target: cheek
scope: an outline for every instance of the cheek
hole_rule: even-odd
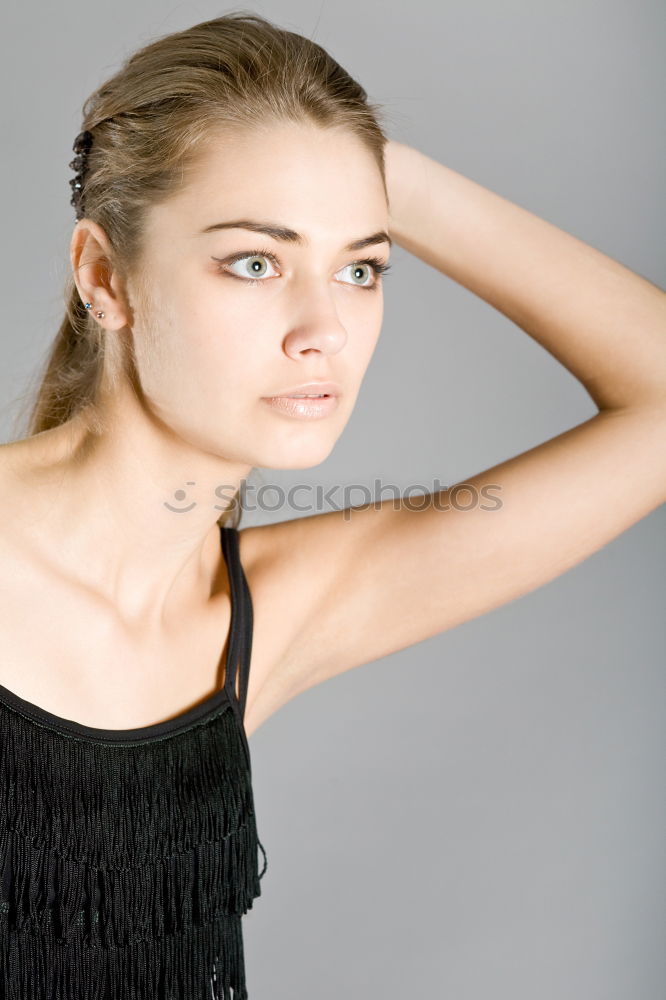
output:
[[[350,331],[347,339],[346,348],[351,363],[357,372],[365,372],[376,348],[381,331],[381,317],[376,314],[367,318],[364,323],[358,324]]]
[[[137,348],[141,371],[150,376],[151,382],[171,383],[178,380],[184,383],[198,377],[203,381],[216,370],[218,357],[223,350],[224,330],[214,304],[191,279],[181,271],[178,277],[172,277],[179,270],[174,267],[170,272],[170,278],[165,274],[156,283],[156,287],[167,292],[152,302],[150,313],[146,318],[148,327]]]
[[[231,296],[224,296],[216,278],[207,277],[205,281],[192,282],[184,295],[179,298],[177,310],[176,322],[183,335],[181,340],[187,344],[190,361],[199,365],[212,366],[217,377],[236,371],[244,373],[250,365],[253,349],[258,342],[256,304],[238,305]]]
[[[259,368],[259,354],[256,334],[251,340],[250,331],[238,326],[226,315],[216,316],[200,311],[182,319],[180,343],[181,350],[178,362],[199,386],[202,391],[206,391],[206,387],[212,387],[218,394],[223,393],[226,398],[240,398],[244,392],[251,389]]]

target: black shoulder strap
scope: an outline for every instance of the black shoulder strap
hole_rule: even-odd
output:
[[[238,701],[241,717],[244,718],[249,679],[253,626],[253,610],[250,591],[240,559],[238,528],[220,526],[222,546],[229,576],[231,591],[231,617],[225,678],[225,688],[231,699]],[[239,696],[236,700],[236,684],[239,677]]]

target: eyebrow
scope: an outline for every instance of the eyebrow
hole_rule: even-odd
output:
[[[307,247],[308,243],[306,238],[292,229],[273,223],[244,219],[227,222],[220,222],[212,224],[200,231],[200,235],[219,230],[239,228],[268,235],[274,239]],[[370,246],[386,242],[390,247],[394,244],[387,232],[381,230],[368,236],[351,241],[343,250],[348,251],[358,251]]]

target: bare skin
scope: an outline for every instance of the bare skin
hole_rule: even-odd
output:
[[[105,310],[108,335],[134,338],[142,397],[119,391],[105,402],[114,433],[93,441],[82,420],[0,449],[0,479],[7,512],[0,530],[2,604],[0,683],[52,712],[100,728],[133,728],[176,716],[220,687],[220,650],[229,626],[229,593],[219,543],[215,487],[223,482],[233,491],[253,466],[294,469],[315,466],[327,457],[348,420],[380,332],[383,292],[355,287],[351,264],[367,255],[341,250],[350,240],[387,229],[394,241],[491,303],[538,341],[582,382],[600,411],[593,418],[541,445],[464,481],[473,491],[497,483],[503,507],[492,512],[450,505],[455,485],[436,495],[440,505],[356,510],[349,518],[337,511],[240,530],[241,554],[255,609],[253,652],[246,715],[248,735],[292,697],[334,675],[430,637],[534,589],[585,559],[666,500],[666,293],[584,243],[407,146],[390,142],[386,155],[390,213],[374,160],[352,137],[283,125],[260,137],[247,136],[215,146],[196,177],[177,198],[155,209],[146,237],[146,262],[154,304],[143,314],[116,274],[106,282],[96,262],[106,251],[104,231],[83,219],[72,237],[72,262],[82,298]],[[259,398],[312,378],[333,379],[343,386],[340,407],[325,420],[299,421],[273,413]],[[256,286],[219,273],[210,257],[265,248],[277,256]],[[213,222],[241,218],[272,220],[305,235],[308,247],[238,230],[193,235]],[[163,504],[190,480],[197,505],[185,515],[168,511]],[[366,252],[388,262],[388,244],[376,244]],[[251,276],[242,260],[232,270]]]
[[[353,136],[291,126],[267,135],[221,139],[186,190],[152,212],[146,235],[146,280],[153,302],[141,310],[134,288],[101,267],[109,248],[104,231],[91,220],[79,221],[72,236],[71,260],[82,300],[93,302],[109,337],[134,341],[141,396],[125,388],[104,398],[102,412],[110,431],[99,440],[81,420],[0,448],[0,475],[5,513],[0,530],[2,603],[0,637],[0,685],[63,717],[101,728],[132,728],[171,718],[216,690],[223,682],[222,647],[229,628],[230,596],[216,521],[224,504],[253,466],[292,468],[316,466],[327,457],[348,420],[380,331],[383,307],[381,282],[374,288],[371,268],[355,281],[352,264],[367,255],[388,255],[388,243],[352,253],[342,250],[351,240],[389,228],[386,196],[375,161]],[[255,697],[288,640],[261,601],[267,552],[258,553],[243,529],[240,554],[252,591],[256,615],[247,726]],[[313,378],[335,378],[344,392],[337,414],[325,420],[304,422],[277,416],[260,398]],[[238,229],[201,234],[212,223],[240,218],[284,220],[310,239],[310,247],[297,247]],[[213,259],[268,246],[281,260],[280,276],[263,287],[247,285],[248,260],[229,265],[227,275]],[[179,489],[197,506],[183,514],[165,508],[189,506],[174,499]],[[264,274],[277,275],[279,270],[265,259]]]

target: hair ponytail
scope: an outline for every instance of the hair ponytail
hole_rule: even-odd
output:
[[[103,368],[103,339],[107,332],[97,324],[91,322],[88,313],[83,304],[71,274],[67,280],[65,315],[54,339],[40,376],[41,381],[30,413],[27,430],[29,436],[51,429],[68,421],[84,407],[96,401]]]

